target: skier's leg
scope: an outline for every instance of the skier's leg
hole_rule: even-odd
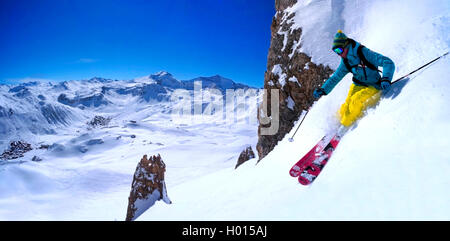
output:
[[[375,105],[379,100],[381,95],[379,90],[371,86],[370,87],[366,87],[362,89],[356,93],[352,96],[352,100],[349,106],[349,108],[350,112],[355,114],[355,116],[359,117],[365,109],[366,109]]]
[[[368,97],[363,100],[364,105],[363,107],[363,111],[370,107],[372,107],[376,105],[380,99],[381,98],[381,94],[382,92],[373,87],[369,87],[364,90],[365,92],[365,96]]]
[[[353,124],[362,114],[365,109],[369,107],[373,106],[379,101],[380,97],[380,91],[375,88],[370,86],[371,87],[364,87],[362,88],[351,96],[348,106],[348,111],[347,115],[343,116],[341,119],[341,123],[345,126],[349,126]]]
[[[341,105],[339,112],[340,121],[343,126],[348,127],[353,123],[351,115],[352,115],[350,108],[351,104],[353,100],[353,96],[364,88],[363,86],[358,86],[354,84],[351,84],[349,92],[347,97],[345,103]]]

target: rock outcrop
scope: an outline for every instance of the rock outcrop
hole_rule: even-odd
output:
[[[258,112],[258,119],[261,121],[258,129],[258,142],[256,147],[260,160],[267,155],[286,134],[290,131],[301,114],[303,110],[308,110],[314,101],[312,94],[314,89],[322,84],[334,71],[327,66],[317,65],[311,61],[311,57],[299,51],[302,45],[301,40],[302,28],[293,28],[295,13],[290,13],[283,11],[297,2],[297,0],[275,0],[275,6],[277,11],[272,21],[271,30],[271,44],[269,49],[267,67],[265,74],[264,87],[267,91],[264,95],[263,99],[267,105],[266,109],[260,108]],[[267,117],[272,119],[271,106],[271,89],[279,89],[279,116],[278,131],[273,135],[266,135],[262,134],[261,129],[271,126],[262,124],[261,118]]]
[[[0,156],[0,159],[6,160],[10,160],[19,158],[24,156],[24,152],[25,153],[32,150],[31,144],[27,143],[23,141],[14,141],[10,143],[10,145],[9,149],[4,151]]]
[[[235,167],[235,169],[239,167],[240,165],[253,158],[255,158],[255,155],[251,146],[247,146],[241,153],[238,159],[237,163]]]
[[[91,121],[87,122],[88,126],[93,127],[91,128],[102,127],[107,126],[111,120],[111,117],[104,118],[106,117],[96,115]]]
[[[154,205],[156,201],[161,200],[170,205],[171,201],[168,197],[164,177],[166,167],[159,154],[156,156],[152,156],[149,160],[145,154],[138,164],[135,172],[130,193],[126,218],[126,221],[133,221],[145,211],[149,208]]]

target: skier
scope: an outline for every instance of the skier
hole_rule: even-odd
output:
[[[341,57],[341,61],[339,67],[334,73],[321,87],[314,90],[313,97],[317,99],[324,95],[329,94],[332,90],[344,77],[350,71],[353,75],[353,82],[351,86],[345,102],[341,107],[339,111],[340,122],[346,129],[352,125],[362,114],[365,109],[376,104],[379,100],[381,95],[381,91],[389,91],[395,68],[393,61],[387,57],[372,51],[354,40],[348,37],[339,29],[334,38],[332,50]],[[379,73],[378,67],[383,67],[382,76]]]

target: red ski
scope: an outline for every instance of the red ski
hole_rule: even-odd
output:
[[[321,153],[325,146],[329,143],[330,139],[329,137],[325,136],[304,156],[291,168],[289,172],[292,177],[298,177],[303,171],[306,166],[313,161],[314,161],[316,155],[320,153]]]
[[[319,152],[314,153],[314,157],[309,157],[302,167],[300,168],[301,172],[298,177],[299,182],[304,185],[308,185],[312,183],[317,177],[320,173],[326,164],[333,153],[333,152],[339,143],[341,136],[335,135],[323,149]]]

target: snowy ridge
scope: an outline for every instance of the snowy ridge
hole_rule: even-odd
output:
[[[257,159],[248,161],[235,170],[225,170],[176,186],[169,186],[173,203],[170,207],[158,204],[141,216],[140,220],[365,220],[449,220],[450,215],[448,187],[450,183],[449,147],[450,113],[450,86],[448,82],[450,61],[448,57],[413,75],[409,80],[397,84],[380,102],[376,107],[368,110],[365,117],[359,121],[358,126],[347,133],[324,170],[311,186],[302,186],[288,174],[289,169],[301,157],[325,134],[334,132],[338,126],[336,112],[345,99],[351,79],[349,75],[327,96],[314,104],[293,142],[287,140],[294,132],[295,128],[256,166]],[[347,35],[363,43],[368,47],[393,59],[397,66],[394,78],[398,78],[449,50],[450,7],[446,1],[397,1],[392,0],[366,1],[311,1],[300,2],[287,11],[296,12],[297,21],[294,27],[306,27],[302,50],[312,54],[315,61],[337,65],[339,58],[329,52],[332,36],[338,28],[342,28]],[[188,185],[197,187],[195,197],[187,190]],[[345,16],[345,22],[329,20]],[[316,33],[309,32],[307,28],[316,29]],[[318,23],[324,26],[305,26]]]
[[[319,1],[309,0],[307,1],[299,1],[291,7],[285,10],[285,17],[295,13],[294,23],[291,29],[295,29],[302,28],[302,36],[300,42],[296,45],[293,46],[292,52],[297,50],[311,56],[314,63],[327,65],[333,68],[337,68],[337,60],[336,56],[330,57],[331,44],[326,41],[318,41],[316,40],[332,39],[337,29],[343,28],[344,22],[342,11],[345,5],[349,2],[359,2],[357,1],[346,1],[343,5],[343,1],[329,0],[321,0]],[[302,43],[302,47],[298,48],[298,44]]]

